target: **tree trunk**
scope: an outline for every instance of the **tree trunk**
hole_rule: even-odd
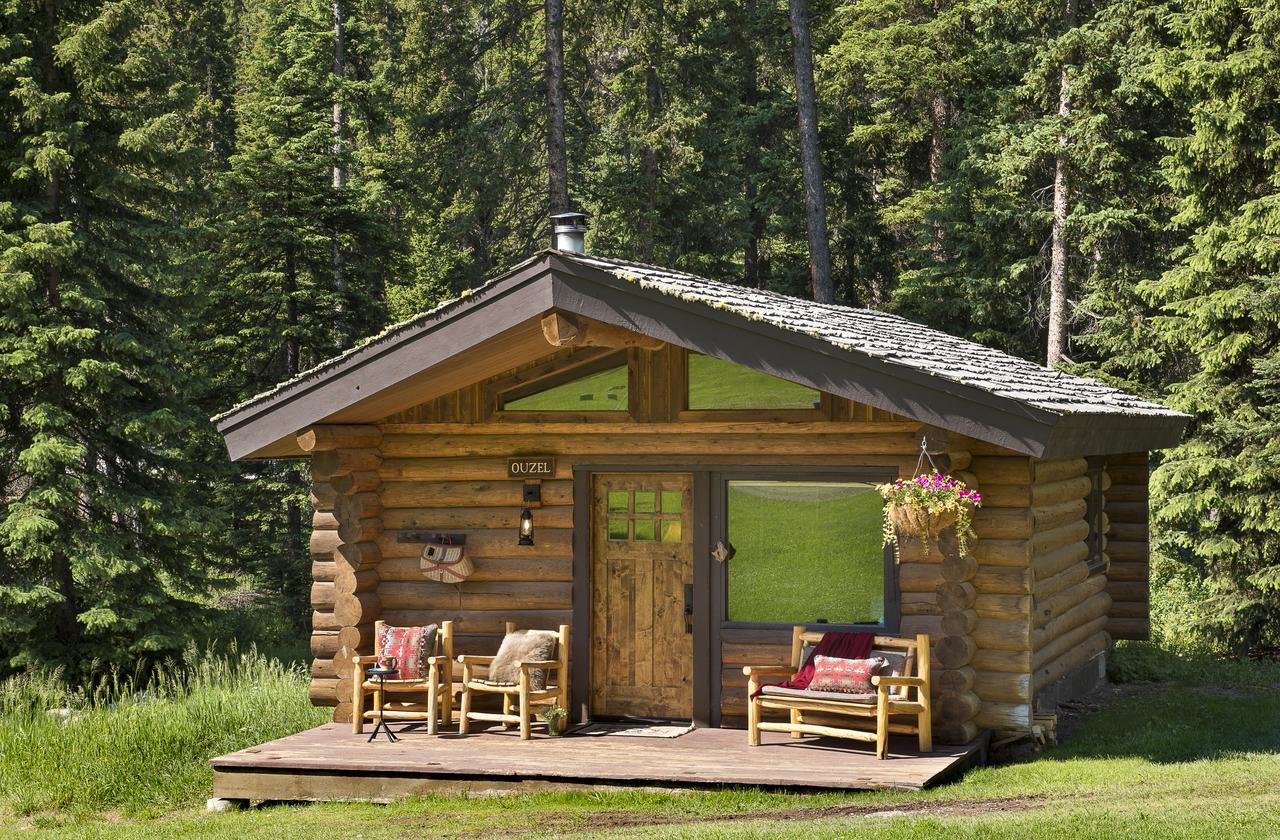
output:
[[[757,123],[753,136],[745,145],[744,173],[745,177],[745,198],[747,209],[747,237],[744,249],[744,281],[749,287],[766,288],[767,283],[760,256],[760,242],[764,235],[765,227],[764,215],[759,205],[758,184],[761,169],[760,154],[766,143],[765,127],[758,122],[759,91],[758,64],[755,50],[745,34],[741,52],[745,68],[744,89],[744,101]]]
[[[834,302],[830,255],[826,221],[822,166],[818,140],[815,85],[814,80],[811,39],[807,18],[807,0],[789,0],[790,25],[792,34],[801,156],[810,257],[811,290],[814,301],[825,303]]]
[[[549,204],[551,213],[560,213],[570,210],[568,190],[564,100],[563,19],[563,0],[545,0],[545,25],[546,29],[545,74],[547,105],[548,178]]]
[[[1050,289],[1046,364],[1051,367],[1063,359],[1066,345],[1067,303],[1069,286],[1067,224],[1070,201],[1070,187],[1068,169],[1068,140],[1065,125],[1071,114],[1071,84],[1069,59],[1065,59],[1061,72],[1057,114],[1061,123],[1055,155],[1051,257],[1049,281]],[[1067,0],[1064,16],[1064,31],[1075,27],[1077,0]]]
[[[285,268],[286,318],[288,333],[285,343],[286,359],[286,371],[289,378],[296,376],[300,371],[300,344],[296,333],[298,321],[296,261],[294,253],[294,245],[286,246],[285,257]]]
[[[335,192],[340,193],[345,189],[347,178],[344,157],[346,146],[346,127],[342,83],[345,78],[345,0],[332,0],[332,14],[334,33],[333,73],[337,82],[332,109],[333,156],[332,185]],[[338,231],[334,229],[331,233],[332,265],[334,289],[338,299],[335,315],[335,330],[338,347],[344,349],[350,345],[350,334],[346,293],[345,265]]]
[[[930,133],[929,169],[930,184],[936,185],[942,181],[943,167],[946,150],[946,130],[949,118],[949,105],[943,93],[935,92],[931,98],[929,107],[931,128]],[[943,262],[945,247],[945,229],[941,221],[935,218],[933,225],[933,241],[932,246],[933,256],[936,262]]]

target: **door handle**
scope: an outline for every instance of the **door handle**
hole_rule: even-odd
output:
[[[688,635],[693,633],[693,584],[684,584],[684,609],[685,631]]]

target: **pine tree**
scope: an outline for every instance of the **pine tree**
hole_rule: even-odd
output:
[[[190,126],[204,124],[198,90],[176,75],[169,51],[179,39],[163,6],[147,4],[44,3],[4,3],[0,57],[0,299],[0,644],[6,652],[0,669],[55,663],[80,676],[112,663],[132,667],[141,659],[175,652],[192,637],[219,562],[207,549],[224,524],[205,494],[206,476],[190,450],[210,429],[183,398],[189,384],[171,361],[185,352],[167,333],[184,315],[170,291],[186,189],[199,162],[192,157]]]

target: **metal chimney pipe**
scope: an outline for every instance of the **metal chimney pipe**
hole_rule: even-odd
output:
[[[550,215],[553,225],[552,247],[556,250],[580,254],[584,253],[584,236],[588,228],[586,222],[587,214],[580,212],[567,212]]]

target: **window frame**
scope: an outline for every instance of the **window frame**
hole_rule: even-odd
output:
[[[1105,469],[1105,458],[1101,456],[1089,456],[1086,460],[1088,465],[1086,475],[1090,479],[1091,487],[1086,499],[1086,511],[1085,518],[1090,530],[1086,539],[1089,554],[1086,560],[1089,578],[1109,571],[1109,559],[1105,552],[1106,534],[1102,524],[1105,511],[1104,481]]]
[[[526,371],[520,372],[491,383],[485,387],[485,399],[490,407],[493,420],[503,422],[632,422],[634,418],[635,367],[632,363],[632,354],[626,349],[590,349],[577,351],[567,358],[553,360]],[[507,409],[503,407],[507,401],[532,395],[584,377],[619,367],[627,368],[627,404],[623,409],[600,410],[587,409],[562,411]]]
[[[722,630],[773,630],[801,625],[813,630],[857,632],[872,632],[884,635],[894,635],[899,632],[901,621],[901,597],[896,559],[891,546],[885,546],[883,552],[884,586],[884,615],[882,623],[823,623],[798,621],[782,622],[730,620],[728,616],[728,566],[734,559],[721,563],[712,562],[710,602],[712,624]],[[794,481],[801,482],[824,481],[832,482],[878,484],[899,478],[899,470],[892,468],[853,467],[848,470],[825,468],[786,467],[774,469],[757,467],[712,472],[710,478],[710,543],[714,546],[719,539],[728,542],[728,482],[733,481]]]
[[[829,420],[833,418],[834,399],[832,395],[819,389],[811,389],[819,392],[819,407],[807,409],[780,409],[758,408],[724,409],[689,409],[689,358],[695,351],[684,350],[672,366],[671,375],[672,385],[675,391],[678,420],[690,422],[709,421],[740,421],[753,419],[798,422]],[[728,360],[720,359],[730,364],[738,364]]]

